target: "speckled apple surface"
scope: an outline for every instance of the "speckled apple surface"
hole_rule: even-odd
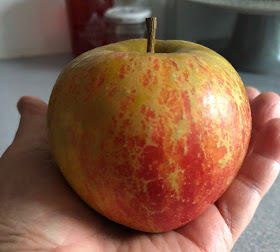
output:
[[[244,86],[239,76],[232,66],[222,57],[209,49],[193,43],[182,41],[156,41],[156,53],[146,53],[146,39],[126,41],[98,48],[88,52],[73,60],[61,73],[53,89],[49,104],[48,116],[49,142],[57,163],[66,179],[79,196],[90,206],[98,212],[110,219],[131,228],[147,232],[163,232],[177,228],[196,218],[221,196],[236,175],[245,157],[250,139],[251,127],[250,107]]]

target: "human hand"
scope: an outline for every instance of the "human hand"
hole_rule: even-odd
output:
[[[47,135],[46,120],[47,104],[37,98],[31,97],[23,97],[18,104],[18,109],[21,115],[20,125],[13,142],[0,159],[0,251],[6,252],[15,251],[54,251],[58,252],[95,251],[173,251],[230,251],[237,239],[249,223],[261,199],[273,183],[279,173],[280,151],[280,97],[274,93],[259,93],[255,88],[247,88],[252,110],[253,128],[251,143],[244,163],[235,179],[224,194],[200,216],[188,224],[176,230],[160,234],[151,234],[135,231],[114,223],[98,214],[81,201],[66,183],[54,161],[47,143]]]

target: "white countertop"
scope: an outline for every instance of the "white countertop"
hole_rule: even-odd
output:
[[[63,54],[61,55],[45,56],[32,58],[5,60],[0,61],[0,117],[1,121],[0,128],[0,156],[4,152],[11,142],[15,134],[19,121],[19,115],[16,108],[16,104],[19,98],[24,95],[31,95],[39,97],[47,102],[49,98],[52,88],[60,72],[63,68],[73,57],[69,54]],[[252,221],[238,241],[233,250],[235,252],[280,252],[280,177],[276,182],[269,192],[262,201]],[[247,87],[249,85],[258,88],[261,92],[270,91],[280,93],[280,76],[270,76],[255,74],[240,73],[244,83]]]

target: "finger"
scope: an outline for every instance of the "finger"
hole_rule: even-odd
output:
[[[252,124],[252,129],[250,145],[248,150],[247,155],[251,153],[253,149],[253,147],[255,143],[255,137],[258,133],[261,128],[270,120],[274,118],[279,118],[280,116],[280,98],[278,94],[270,92],[266,92],[259,95],[254,99],[251,102]]]
[[[46,122],[47,104],[38,98],[27,96],[23,96],[18,102],[17,106],[21,116],[19,126],[13,142],[5,152],[0,160],[0,190],[3,195],[11,195],[13,192],[18,190],[18,195],[21,191],[23,193],[30,183],[36,184],[34,180],[39,183],[40,172],[41,173],[45,172],[44,178],[47,171],[42,171],[47,167],[51,166],[53,161],[49,152],[47,141],[47,129]]]
[[[47,133],[46,114],[47,116],[47,105],[45,102],[38,98],[30,96],[23,96],[18,102],[17,106],[19,112],[21,116],[19,126],[15,136],[14,142],[23,144],[26,146],[32,146],[36,144],[42,145],[40,144],[46,145]]]
[[[258,130],[262,128],[267,122],[273,118],[280,117],[280,98],[278,94],[271,92],[266,92],[257,96],[251,103],[252,122],[253,128],[254,130]]]
[[[252,218],[257,207],[265,194],[272,185],[279,173],[280,161],[280,118],[270,120],[266,125],[265,125],[256,138],[256,142],[252,153],[247,156],[237,176],[228,189],[216,203],[216,205],[232,233],[235,242],[237,239],[249,223]]]
[[[246,87],[247,94],[250,102],[252,102],[260,93],[261,92],[257,89],[253,87]]]

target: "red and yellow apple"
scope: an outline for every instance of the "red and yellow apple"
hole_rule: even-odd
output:
[[[177,228],[191,221],[207,209],[209,205],[216,201],[231,183],[243,162],[249,144],[251,129],[251,116],[249,103],[244,86],[237,72],[223,57],[209,49],[194,43],[182,41],[166,41],[156,40],[155,53],[146,53],[147,40],[143,39],[121,42],[94,49],[73,60],[61,73],[53,89],[49,104],[48,116],[49,138],[50,146],[58,165],[66,179],[79,196],[91,207],[101,214],[116,222],[134,229],[149,232],[163,232]]]

